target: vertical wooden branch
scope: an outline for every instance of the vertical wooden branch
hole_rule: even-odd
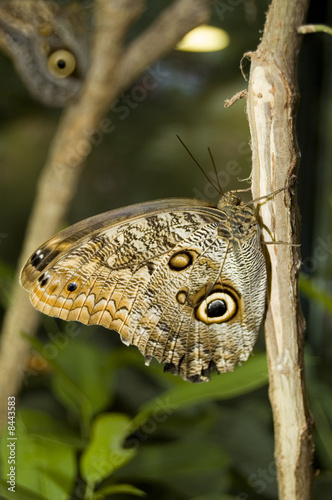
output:
[[[309,0],[273,0],[268,13],[262,41],[255,52],[250,54],[251,64],[247,110],[251,134],[253,160],[252,173],[252,187],[254,199],[272,192],[285,186],[289,188],[262,203],[259,211],[263,225],[269,228],[276,241],[298,244],[300,227],[295,188],[299,155],[295,133],[295,116],[298,97],[296,85],[296,64],[301,38],[296,31],[304,20]],[[308,500],[311,496],[312,473],[311,466],[313,450],[312,433],[312,421],[307,408],[303,363],[304,324],[299,303],[297,277],[301,263],[299,246],[286,244],[267,245],[271,269],[269,301],[265,327],[270,379],[269,395],[273,411],[275,435],[275,454],[278,476],[279,500]],[[272,241],[265,231],[264,241]]]

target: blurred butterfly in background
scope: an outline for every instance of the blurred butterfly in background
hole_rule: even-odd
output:
[[[89,66],[90,38],[91,38],[86,9],[77,2],[66,6],[60,5],[50,0],[1,0],[0,5],[0,48],[12,59],[17,71],[34,98],[49,106],[63,106],[77,95],[81,88]]]
[[[153,357],[165,365],[165,370],[192,382],[208,382],[212,370],[222,373],[230,371],[249,357],[256,339],[265,309],[266,295],[266,263],[260,244],[258,223],[253,210],[230,191],[222,196],[217,206],[198,200],[181,198],[159,200],[131,206],[104,213],[82,221],[62,231],[42,245],[28,260],[21,273],[21,284],[29,291],[30,299],[35,308],[46,314],[68,320],[76,320],[86,324],[96,324],[117,331],[124,343],[136,345],[145,357],[147,365]]]

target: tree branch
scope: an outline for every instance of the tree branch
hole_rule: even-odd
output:
[[[298,243],[300,236],[300,218],[296,198],[295,187],[299,156],[295,132],[295,116],[298,97],[295,77],[296,65],[301,38],[297,32],[298,27],[304,22],[309,0],[273,0],[268,13],[262,41],[255,52],[251,54],[251,65],[247,108],[252,142],[252,190],[254,199],[284,187],[289,188],[260,205],[261,222],[270,229],[276,241]],[[265,324],[266,341],[270,378],[269,394],[273,412],[275,433],[275,456],[278,474],[279,500],[309,500],[311,496],[312,475],[311,464],[313,451],[312,422],[307,406],[304,378],[303,350],[305,325],[300,308],[297,278],[301,263],[299,246],[286,245],[266,245],[271,268],[268,309]],[[269,235],[265,234],[266,241],[270,241]]]
[[[119,93],[129,86],[144,69],[173,48],[175,44],[192,28],[208,20],[212,0],[178,0],[165,10],[146,32],[125,49],[124,42],[129,27],[141,13],[145,5],[144,0],[95,0],[95,37],[91,67],[79,100],[71,105],[64,111],[45,166],[38,184],[36,198],[19,262],[11,297],[11,302],[4,320],[0,357],[0,392],[2,396],[0,411],[0,427],[5,423],[7,408],[7,397],[17,393],[24,379],[25,368],[29,352],[29,344],[19,335],[23,331],[32,336],[38,324],[37,312],[31,307],[26,293],[18,283],[19,272],[27,257],[43,242],[56,232],[67,211],[83,168],[83,164],[91,149],[91,139],[96,129],[103,126],[102,119]]]

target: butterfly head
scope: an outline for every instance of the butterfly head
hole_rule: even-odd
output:
[[[238,195],[231,191],[227,192],[227,193],[223,194],[218,203],[218,207],[221,211],[222,210],[226,207],[230,206],[231,207],[235,207],[244,206],[245,204]]]

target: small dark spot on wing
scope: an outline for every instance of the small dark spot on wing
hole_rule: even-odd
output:
[[[72,292],[76,290],[78,286],[76,282],[72,282],[67,285],[67,290],[70,292]]]
[[[50,276],[45,274],[44,272],[38,279],[38,283],[39,282],[41,287],[43,287],[48,283]]]
[[[36,270],[41,271],[57,256],[60,252],[56,251],[52,251],[46,248],[45,248],[37,250],[33,255],[32,255],[30,260],[31,264]]]
[[[149,274],[152,275],[154,271],[155,267],[155,266],[152,262],[148,261],[146,264],[147,269]]]

